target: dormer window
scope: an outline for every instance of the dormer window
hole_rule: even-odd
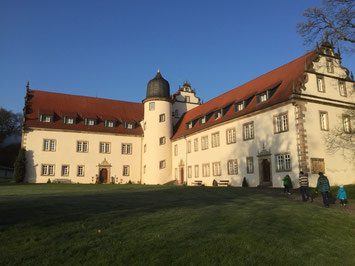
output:
[[[191,122],[187,123],[187,129],[191,129],[193,126],[192,120]]]
[[[84,118],[84,125],[89,126],[95,126],[97,123],[97,119],[91,118]]]
[[[236,112],[240,111],[244,109],[244,101],[240,102],[235,104],[235,110]]]
[[[110,120],[104,120],[104,126],[108,128],[112,128],[115,127],[116,123],[116,121]]]
[[[207,121],[206,116],[204,116],[200,118],[200,125],[206,123],[206,119]]]
[[[262,93],[257,96],[257,103],[261,103],[267,101],[268,99],[268,91],[266,91]]]
[[[129,129],[135,129],[135,123],[133,122],[123,122],[124,128]]]
[[[76,118],[72,117],[65,116],[63,120],[64,124],[75,124],[76,122]]]
[[[215,118],[216,120],[222,117],[222,110],[217,110],[215,113]]]
[[[53,122],[53,115],[49,115],[41,114],[40,117],[40,121],[42,122],[49,123]]]

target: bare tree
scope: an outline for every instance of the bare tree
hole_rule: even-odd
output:
[[[8,136],[13,135],[20,135],[21,133],[21,129],[22,115],[19,113],[16,114],[11,111],[5,109],[1,107],[0,108],[0,145],[4,139]]]
[[[308,8],[304,11],[303,15],[306,20],[305,22],[301,22],[297,24],[297,31],[304,39],[305,44],[313,44],[322,37],[325,37],[352,54],[355,50],[354,46],[355,42],[355,0],[323,0],[323,7],[314,7]]]

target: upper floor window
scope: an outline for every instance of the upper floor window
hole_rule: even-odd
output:
[[[149,111],[151,111],[155,110],[155,104],[156,103],[152,102],[150,103],[149,104]]]
[[[284,132],[288,131],[288,117],[287,113],[283,113],[285,114],[279,114],[281,115],[274,116],[274,133],[277,133]]]
[[[39,118],[40,121],[42,122],[49,123],[53,122],[53,115],[51,115],[41,114]]]
[[[254,173],[254,168],[253,157],[248,157],[246,158],[247,168],[247,172],[248,174],[253,173]]]
[[[54,174],[55,165],[45,164],[42,165],[41,174],[43,176],[54,176],[55,172]]]
[[[235,104],[235,110],[236,112],[240,111],[244,109],[244,101],[240,102]]]
[[[43,142],[43,151],[55,151],[56,145],[56,141],[53,139],[44,139]]]
[[[185,96],[185,100],[186,102],[190,102],[190,96]]]
[[[323,93],[325,92],[325,88],[324,79],[323,77],[317,76],[317,88],[318,92],[323,92]]]
[[[326,62],[327,72],[330,73],[334,73],[334,67],[333,60],[331,58],[327,58]]]
[[[238,164],[237,159],[233,159],[235,160],[228,160],[228,175],[237,175],[238,173]]]
[[[253,122],[250,122],[243,125],[243,140],[247,140],[255,138],[254,137],[254,127]]]
[[[208,149],[208,136],[205,136],[201,137],[201,149],[204,150]]]
[[[325,130],[325,131],[329,130],[329,124],[328,117],[328,113],[323,111],[321,111],[319,112],[320,116],[320,126],[321,130]]]
[[[190,140],[188,141],[187,142],[187,153],[191,153],[191,140]]]
[[[214,162],[213,164],[212,162],[213,172],[213,176],[220,176],[221,174],[221,163],[219,162]]]
[[[291,169],[291,162],[290,155],[288,154],[277,154],[279,155],[275,155],[276,159],[276,170],[279,171],[290,171]]]
[[[76,118],[74,117],[65,116],[63,120],[64,124],[75,124],[76,122]]]
[[[165,114],[160,114],[159,117],[159,122],[164,122],[165,120]]]
[[[198,138],[195,138],[194,141],[194,151],[197,152],[198,150]]]
[[[165,137],[161,137],[159,140],[159,143],[160,145],[164,145],[166,142],[166,138]]]
[[[178,146],[176,143],[174,146],[174,155],[177,156],[178,154]]]
[[[132,154],[132,144],[122,143],[122,154]]]
[[[166,162],[167,161],[163,160],[159,162],[159,167],[160,169],[164,169],[166,166]]]
[[[344,132],[347,133],[351,133],[351,123],[350,116],[348,115],[343,115],[343,124]]]
[[[84,124],[88,126],[93,126],[97,124],[97,119],[91,118],[84,118]]]
[[[236,129],[234,128],[230,129],[227,129],[226,132],[226,140],[227,144],[236,143]]]
[[[347,93],[345,83],[344,81],[339,81],[339,91],[340,95],[346,97],[347,95]]]
[[[100,142],[99,147],[99,152],[102,153],[110,153],[110,143],[104,142]]]
[[[88,152],[88,142],[86,141],[77,141],[77,152]]]
[[[220,145],[219,136],[219,132],[215,132],[217,133],[213,133],[212,136],[212,148],[215,147],[221,146]]]
[[[112,120],[104,120],[104,126],[110,128],[116,127],[115,126],[116,122]]]

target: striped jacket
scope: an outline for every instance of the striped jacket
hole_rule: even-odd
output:
[[[299,185],[302,187],[307,187],[309,186],[308,177],[307,175],[303,174],[304,175],[300,175],[299,178]]]

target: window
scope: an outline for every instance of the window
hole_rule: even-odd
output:
[[[217,110],[215,113],[215,118],[216,120],[222,117],[222,110]]]
[[[325,91],[324,78],[319,76],[317,76],[317,86],[318,92],[322,92],[324,93]]]
[[[190,140],[188,141],[187,142],[187,153],[191,153],[191,140]]]
[[[146,172],[146,165],[144,165],[143,170],[144,175]]]
[[[226,132],[226,140],[227,144],[236,143],[236,129],[234,128],[230,129],[227,129]]]
[[[123,176],[129,176],[130,174],[130,167],[127,165],[123,165]]]
[[[178,144],[174,145],[174,155],[177,156],[178,154],[178,145],[176,145]]]
[[[156,103],[152,102],[150,103],[149,104],[149,111],[151,111],[155,110],[155,104]]]
[[[109,120],[104,120],[104,126],[110,128],[116,127],[115,126],[115,121]]]
[[[84,176],[84,166],[78,166],[77,171],[77,176],[81,177]]]
[[[159,122],[164,122],[165,120],[165,114],[160,114],[159,117]]]
[[[238,102],[240,103],[236,103],[235,106],[235,110],[236,112],[240,111],[244,109],[244,102]]]
[[[205,137],[201,137],[201,150],[205,150],[208,149],[208,136],[203,136]]]
[[[334,65],[332,59],[328,58],[326,62],[327,72],[330,73],[334,73]]]
[[[276,159],[276,171],[280,172],[283,171],[290,171],[291,169],[291,162],[290,155],[288,154],[277,154],[279,155],[275,155]]]
[[[73,117],[71,117],[65,116],[63,120],[64,123],[67,124],[75,124],[76,119]]]
[[[213,176],[220,176],[221,174],[221,163],[219,162],[214,162],[213,164],[212,162],[213,172]]]
[[[147,145],[145,143],[144,145],[144,153],[146,153],[147,149]]]
[[[194,141],[194,151],[197,152],[198,150],[198,138],[195,138]]]
[[[347,95],[347,93],[345,83],[344,81],[339,81],[339,90],[340,96],[342,96],[346,97]]]
[[[123,124],[124,128],[129,129],[135,129],[135,123],[133,122],[123,122]]]
[[[351,133],[351,123],[350,116],[348,115],[343,115],[343,124],[344,132],[347,133]]]
[[[84,120],[84,124],[88,126],[93,126],[97,124],[97,120],[92,118],[85,118]]]
[[[177,108],[175,111],[175,115],[174,115],[177,119],[179,117],[179,113]]]
[[[192,120],[191,122],[188,122],[187,125],[187,129],[191,129],[193,126]]]
[[[188,178],[192,178],[192,166],[188,166]]]
[[[328,117],[328,113],[326,112],[321,111],[319,112],[320,116],[320,124],[321,130],[327,131],[328,129],[329,131]]]
[[[215,147],[221,146],[220,145],[219,136],[219,132],[215,132],[217,133],[213,133],[212,136],[212,148]]]
[[[317,173],[321,172],[325,173],[325,163],[323,158],[311,158],[311,170],[313,174],[319,174]]]
[[[49,115],[41,114],[40,117],[39,121],[40,120],[42,122],[49,123],[53,122],[53,115]]]
[[[195,178],[198,177],[199,177],[199,165],[195,165],[194,168],[194,172]]]
[[[248,157],[246,158],[247,166],[247,173],[249,174],[254,173],[254,168],[253,157]]]
[[[238,164],[237,159],[233,159],[235,160],[228,160],[228,174],[231,175],[237,175],[238,173]]]
[[[47,164],[43,164],[42,167],[41,175],[44,176],[54,176],[54,170],[55,166],[53,165]]]
[[[164,145],[166,142],[166,138],[165,137],[161,137],[159,140],[159,143],[160,145]]]
[[[175,180],[179,179],[178,178],[178,168],[175,168]]]
[[[206,116],[204,116],[200,118],[200,125],[206,123]]]
[[[210,164],[202,164],[202,173],[203,177],[209,177],[210,175]]]
[[[249,122],[251,123],[247,123],[243,125],[243,139],[246,140],[253,139],[254,137],[254,129],[253,122]]]
[[[55,151],[56,141],[52,139],[44,139],[43,142],[43,151]]]
[[[132,154],[132,144],[122,143],[122,154]]]
[[[63,176],[69,176],[69,165],[62,165],[62,169],[61,174]]]
[[[185,96],[185,100],[186,102],[190,102],[190,96]]]
[[[268,97],[268,92],[266,92],[268,91],[264,92],[258,95],[257,98],[257,103],[261,103],[267,101]]]
[[[102,142],[100,142],[99,151],[101,153],[110,153],[110,143]]]
[[[88,152],[88,142],[86,141],[77,141],[77,152]]]
[[[163,160],[159,162],[159,167],[160,169],[164,169],[166,166],[166,162],[167,161]]]
[[[274,116],[274,133],[279,133],[288,131],[288,114],[286,113],[281,114],[276,116]]]

